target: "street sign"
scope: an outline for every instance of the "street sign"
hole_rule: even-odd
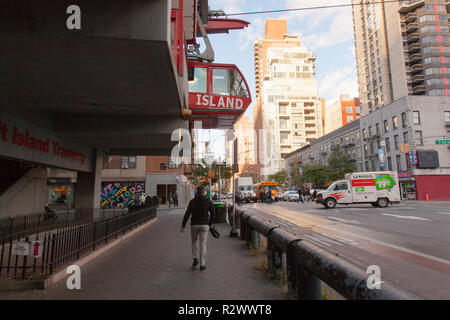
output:
[[[214,166],[226,166],[226,162],[224,161],[220,162],[215,162],[211,165]]]
[[[415,165],[416,163],[417,165],[417,156],[416,151],[412,150],[410,150],[409,157],[411,164]]]
[[[436,139],[435,144],[438,145],[450,144],[450,140],[449,139],[445,140],[445,139],[443,140],[437,140]]]
[[[15,255],[27,256],[29,255],[30,243],[28,242],[16,242],[12,244],[12,254]]]
[[[32,251],[30,255],[34,257],[34,258],[38,258],[42,257],[43,249],[43,241],[32,241],[31,245],[31,249]]]

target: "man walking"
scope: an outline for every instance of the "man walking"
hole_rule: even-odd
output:
[[[191,216],[191,230],[192,248],[193,262],[192,267],[195,268],[200,263],[200,270],[205,270],[206,268],[205,264],[207,237],[209,229],[212,223],[212,219],[215,213],[213,202],[206,198],[205,188],[200,185],[197,189],[197,195],[190,201],[182,222],[181,232],[184,232],[185,226]],[[200,245],[200,251],[198,250]]]

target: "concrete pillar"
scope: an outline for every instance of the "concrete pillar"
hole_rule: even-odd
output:
[[[102,150],[97,149],[94,153],[93,162],[93,172],[77,172],[77,182],[75,188],[75,197],[74,202],[77,215],[81,215],[84,217],[97,217],[100,213],[100,198],[101,186],[103,163],[103,157]]]

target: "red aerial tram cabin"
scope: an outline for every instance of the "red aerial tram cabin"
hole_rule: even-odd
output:
[[[205,62],[189,61],[189,107],[192,112],[192,121],[202,121],[202,129],[232,129],[235,122],[244,114],[251,102],[251,97],[247,82],[236,65],[230,64],[218,64]]]

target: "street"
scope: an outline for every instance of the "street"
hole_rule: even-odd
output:
[[[271,205],[263,203],[247,204],[241,207],[244,211],[246,207],[256,209],[257,214],[279,224],[287,230],[323,248],[333,252],[357,265],[364,270],[371,265],[380,266],[382,279],[425,299],[450,299],[450,206],[445,202],[435,202],[407,201],[384,208],[375,208],[370,205],[360,205],[338,206],[334,209],[328,209],[316,203],[279,202]]]

